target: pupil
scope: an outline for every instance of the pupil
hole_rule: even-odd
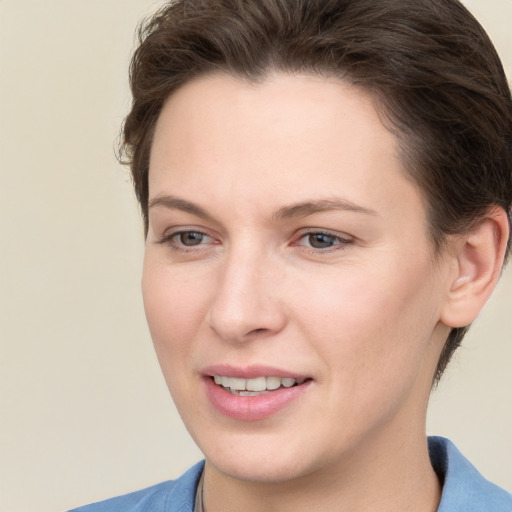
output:
[[[199,245],[202,241],[203,236],[201,233],[195,232],[188,232],[184,233],[180,233],[180,241],[183,245],[188,246],[192,246]]]
[[[317,249],[328,248],[333,246],[335,242],[335,237],[329,235],[323,234],[314,234],[309,236],[309,242],[312,247]]]

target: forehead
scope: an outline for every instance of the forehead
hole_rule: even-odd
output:
[[[396,138],[383,125],[370,94],[338,80],[312,75],[273,74],[261,83],[252,83],[225,75],[213,75],[190,81],[167,99],[157,123],[151,154],[149,183],[150,197],[165,193],[179,194],[188,198],[202,196],[208,203],[213,193],[251,203],[264,198],[266,203],[272,201],[276,207],[312,196],[342,195],[352,202],[363,204],[374,209],[375,205],[394,209],[401,208],[396,196],[406,191],[408,196],[416,192],[407,178],[398,152]]]
[[[343,124],[350,123],[354,129],[364,129],[367,143],[375,143],[377,138],[394,149],[395,138],[382,124],[375,108],[374,97],[367,91],[336,79],[313,74],[300,74],[276,73],[270,74],[261,82],[254,82],[227,74],[219,73],[198,78],[186,83],[167,98],[157,122],[156,132],[167,132],[175,136],[180,134],[190,136],[215,128],[220,128],[209,133],[210,138],[222,139],[228,129],[235,127],[240,136],[249,135],[256,141],[268,134],[274,138],[279,130],[282,134],[280,141],[294,130],[296,136],[301,135],[313,141],[316,127],[325,131],[331,128],[343,128]],[[172,117],[180,120],[179,126],[170,123]]]

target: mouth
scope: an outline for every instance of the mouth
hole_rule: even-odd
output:
[[[298,386],[311,379],[303,378],[282,377],[272,376],[267,377],[263,376],[248,379],[221,375],[214,375],[211,378],[215,384],[231,394],[247,397],[252,397],[264,395],[280,389],[286,389]]]
[[[285,409],[292,407],[292,403],[304,403],[300,397],[308,396],[314,382],[311,377],[275,367],[258,365],[239,367],[222,364],[203,368],[202,373],[206,396],[214,410],[223,416],[242,421],[257,421],[264,420]]]

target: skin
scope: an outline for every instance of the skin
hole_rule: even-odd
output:
[[[440,256],[434,256],[426,230],[425,204],[402,165],[394,136],[383,126],[369,94],[338,81],[307,75],[274,74],[257,86],[222,74],[190,81],[168,99],[158,120],[151,155],[149,179],[150,209],[142,286],[146,312],[157,355],[173,399],[192,437],[206,456],[205,507],[209,512],[238,510],[436,511],[441,488],[429,461],[425,433],[426,408],[437,361],[450,326],[467,320],[456,307],[454,291],[468,286],[478,265],[460,257],[468,243],[457,240]],[[227,364],[239,368],[267,365],[308,376],[312,381],[305,392],[282,410],[261,421],[242,421],[219,414],[206,397],[203,369],[212,364]],[[190,245],[182,231],[193,232],[198,245]],[[315,208],[287,208],[292,205],[314,202]]]

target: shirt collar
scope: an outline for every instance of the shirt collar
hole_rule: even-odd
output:
[[[429,452],[432,464],[443,485],[441,501],[437,512],[512,512],[512,495],[486,480],[475,468],[458,450],[452,442],[442,437],[429,437]]]

